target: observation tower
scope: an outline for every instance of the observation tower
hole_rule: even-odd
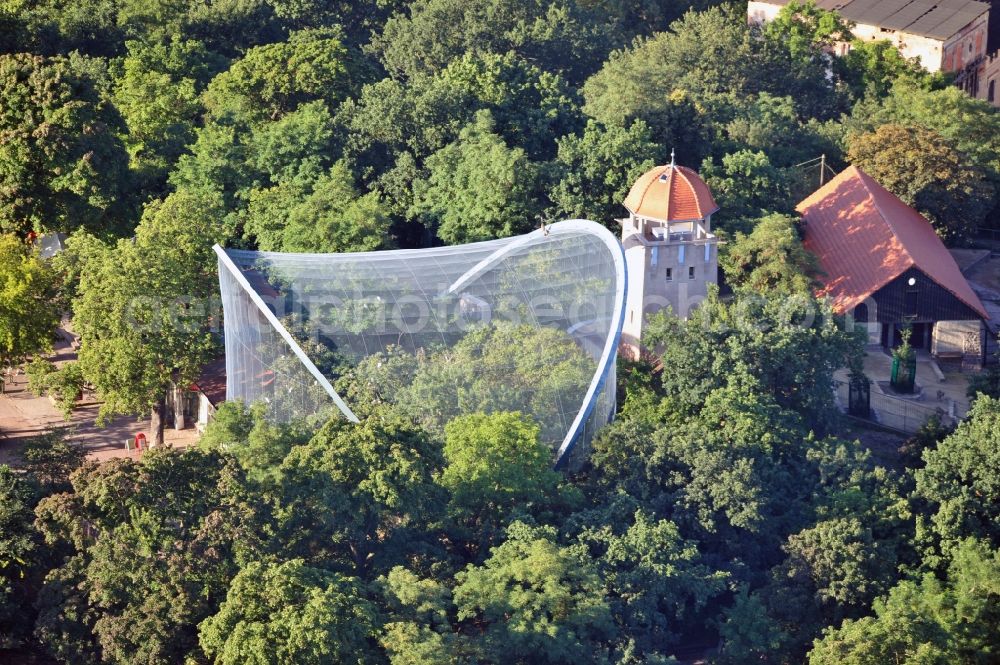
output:
[[[708,285],[717,283],[718,271],[717,238],[711,231],[711,216],[719,209],[708,187],[694,170],[675,164],[672,154],[670,164],[655,167],[644,174],[635,182],[623,204],[630,213],[628,217],[620,220],[628,274],[628,285],[622,340],[624,352],[638,359],[646,316],[669,307],[674,314],[684,319],[707,296]]]

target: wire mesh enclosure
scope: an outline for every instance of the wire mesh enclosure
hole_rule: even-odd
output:
[[[327,417],[335,412],[350,420],[370,402],[390,401],[438,434],[454,416],[477,412],[517,411],[532,417],[560,463],[579,442],[588,443],[595,430],[612,418],[615,406],[615,358],[623,321],[626,272],[621,245],[609,231],[592,221],[571,220],[513,238],[450,247],[345,254],[291,254],[217,249],[224,316],[228,399],[265,404],[270,417],[279,422]]]

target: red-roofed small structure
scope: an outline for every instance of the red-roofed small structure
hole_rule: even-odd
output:
[[[853,313],[855,320],[868,324],[871,342],[891,347],[899,343],[901,329],[908,326],[913,330],[911,342],[916,348],[926,348],[940,355],[980,356],[984,345],[982,320],[989,318],[985,308],[962,274],[958,266],[928,221],[856,166],[851,166],[796,206],[804,221],[804,247],[817,256],[822,273],[820,295],[829,298],[836,313]]]
[[[196,382],[186,386],[176,385],[166,393],[167,420],[169,425],[177,429],[184,429],[192,425],[202,432],[214,415],[217,408],[226,398],[226,385],[227,381],[225,356],[221,356],[205,366]]]

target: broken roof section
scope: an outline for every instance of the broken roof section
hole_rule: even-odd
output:
[[[988,3],[975,0],[817,0],[816,5],[820,8],[839,12],[844,19],[857,23],[870,25],[940,40],[948,39],[988,11],[991,7]],[[783,6],[790,0],[764,0],[771,4]]]

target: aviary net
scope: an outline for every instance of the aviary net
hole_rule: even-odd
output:
[[[622,326],[626,274],[621,246],[611,233],[596,223],[573,219],[518,237],[451,247],[342,254],[296,254],[217,249],[223,305],[227,372],[227,399],[264,404],[271,418],[283,422],[340,415],[353,421],[372,402],[391,402],[438,434],[454,416],[476,412],[517,411],[532,417],[561,462],[579,441],[589,442],[593,432],[613,416],[615,405],[615,356]]]

